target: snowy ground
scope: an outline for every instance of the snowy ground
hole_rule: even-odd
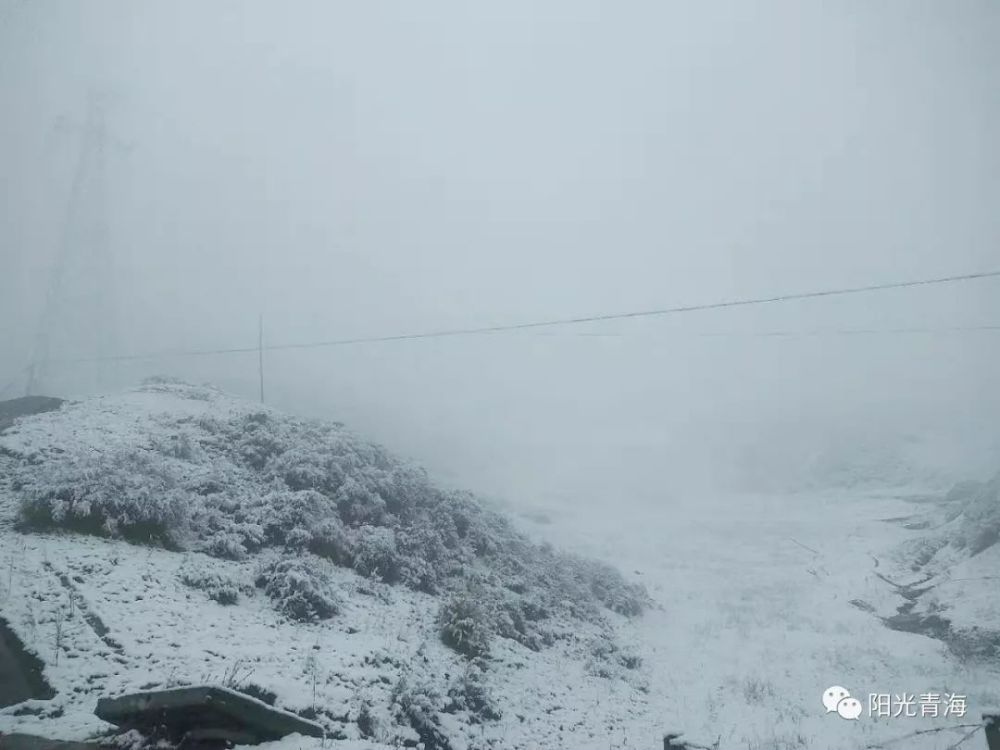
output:
[[[960,665],[938,640],[886,629],[875,615],[850,602],[864,602],[884,613],[903,601],[877,573],[879,560],[902,541],[920,533],[886,520],[910,515],[922,508],[914,500],[853,490],[794,494],[689,496],[662,506],[626,507],[609,501],[603,512],[562,505],[510,507],[531,535],[611,562],[647,587],[658,605],[637,620],[613,619],[619,640],[644,656],[641,669],[608,678],[591,675],[580,641],[560,643],[537,654],[509,641],[499,640],[489,678],[505,714],[500,721],[472,727],[445,726],[458,738],[455,747],[564,748],[658,748],[663,731],[677,728],[699,743],[725,750],[855,749],[873,746],[945,749],[959,741],[984,708],[1000,704],[1000,673],[994,668]],[[59,695],[36,715],[0,710],[0,731],[19,730],[76,740],[105,726],[91,714],[97,697],[155,685],[224,680],[234,673],[279,694],[278,704],[297,711],[314,705],[343,720],[344,748],[380,747],[361,739],[353,723],[362,702],[382,703],[402,675],[445,682],[465,669],[462,660],[434,638],[435,598],[396,587],[377,586],[347,570],[334,570],[338,586],[348,594],[344,613],[319,625],[286,622],[259,596],[244,596],[236,606],[224,607],[180,583],[180,572],[195,565],[249,583],[256,563],[228,561],[82,536],[16,533],[13,497],[0,493],[0,612],[47,664],[46,674]],[[868,693],[966,695],[966,716],[845,720],[824,711],[820,694],[834,683],[846,687],[867,706]],[[318,746],[319,741],[291,737],[280,745],[288,750]],[[996,570],[984,557],[971,572],[981,576]],[[892,742],[917,730],[942,730]]]
[[[1000,670],[959,664],[936,639],[888,630],[875,616],[849,603],[859,599],[884,612],[904,602],[876,573],[876,559],[901,541],[921,533],[884,520],[919,512],[922,504],[883,494],[853,491],[786,495],[693,497],[672,507],[584,517],[569,508],[551,508],[539,534],[616,562],[623,570],[637,572],[664,609],[648,613],[638,624],[636,636],[650,653],[650,688],[646,711],[625,729],[628,740],[618,739],[618,747],[653,747],[650,738],[666,727],[678,727],[699,743],[737,749],[829,748],[838,750],[884,744],[888,747],[949,748],[969,730],[941,731],[889,742],[912,732],[978,722],[982,709],[1000,705]],[[868,718],[852,722],[824,712],[820,694],[834,684],[846,687],[867,706],[868,694],[947,693],[968,696],[966,717]],[[968,740],[972,748],[983,742],[981,732]],[[984,587],[978,587],[976,601],[982,603]]]
[[[551,510],[552,520],[539,534],[615,560],[627,571],[638,571],[662,606],[633,625],[623,623],[624,635],[643,645],[649,690],[646,695],[589,676],[557,650],[527,658],[512,647],[498,681],[511,712],[496,726],[483,729],[513,747],[621,748],[654,747],[661,731],[676,726],[707,745],[721,737],[720,748],[862,748],[919,730],[970,723],[985,706],[1000,703],[1000,674],[958,665],[937,640],[888,630],[875,617],[847,603],[856,597],[871,602],[896,598],[874,572],[873,556],[908,533],[880,519],[907,513],[911,505],[898,499],[830,495],[699,499],[683,508],[599,519]],[[396,598],[396,617],[368,618],[365,595],[353,596],[349,614],[321,626],[283,626],[270,608],[254,598],[225,609],[178,585],[175,574],[186,556],[95,539],[17,535],[6,529],[0,537],[6,567],[13,566],[3,610],[28,643],[50,660],[49,673],[67,713],[58,719],[0,716],[0,729],[45,730],[70,739],[99,726],[90,713],[97,696],[186,675],[192,679],[220,679],[229,668],[252,670],[252,680],[309,706],[312,692],[311,668],[318,672],[320,702],[348,714],[360,694],[387,689],[382,680],[399,673],[422,645],[439,664],[456,661],[446,650],[421,636],[432,612],[415,593]],[[969,696],[967,717],[844,720],[823,712],[819,696],[830,684],[842,684],[854,693],[959,693]],[[70,609],[70,595],[56,573],[72,577],[83,571],[89,584],[75,584],[80,596],[101,616],[121,650],[106,645],[78,615],[65,619],[60,639],[69,646],[55,665],[56,618]],[[902,747],[946,748],[962,735],[951,731],[910,738]],[[373,654],[389,665],[372,669]]]
[[[375,585],[349,571],[341,571],[339,585],[349,593],[344,611],[332,620],[316,625],[294,624],[280,618],[262,597],[244,597],[238,605],[223,607],[178,583],[181,568],[194,562],[249,581],[255,566],[83,537],[15,534],[8,527],[0,535],[6,577],[2,612],[27,645],[47,661],[46,675],[59,693],[41,716],[15,716],[10,708],[0,714],[0,731],[43,732],[56,738],[77,739],[107,727],[91,714],[98,696],[173,684],[179,680],[199,683],[224,681],[230,673],[276,692],[283,707],[299,711],[315,705],[344,719],[347,739],[359,739],[353,723],[362,699],[380,706],[401,676],[445,682],[463,672],[463,660],[436,641],[434,619],[437,608],[434,597]],[[538,655],[502,639],[495,646],[490,680],[500,694],[506,715],[499,722],[479,729],[451,726],[457,737],[466,732],[493,738],[503,747],[529,747],[535,737],[546,747],[578,745],[577,734],[603,747],[605,727],[620,723],[615,716],[623,707],[608,696],[616,689],[608,680],[587,674],[582,656],[558,645]]]

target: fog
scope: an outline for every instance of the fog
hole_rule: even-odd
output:
[[[0,9],[0,386],[20,395],[56,265],[64,269],[48,315],[51,357],[38,388],[46,394],[76,396],[122,388],[161,372],[258,397],[257,354],[157,358],[96,365],[57,360],[178,350],[253,348],[263,314],[266,343],[275,345],[506,324],[945,276],[1000,268],[1000,6],[992,2],[698,3],[556,1],[495,3],[168,2],[1,0]],[[793,474],[806,455],[837,443],[892,442],[913,434],[943,436],[941,462],[994,459],[1000,331],[966,329],[1000,324],[996,279],[528,331],[266,352],[265,396],[273,407],[340,420],[467,487],[522,502],[664,499],[686,487],[758,481],[762,474]],[[107,137],[94,147],[98,123]]]

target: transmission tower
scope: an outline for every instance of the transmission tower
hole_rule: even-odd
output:
[[[109,242],[106,212],[106,161],[110,146],[122,148],[107,132],[105,116],[107,96],[92,92],[88,98],[87,115],[83,125],[75,128],[80,135],[80,150],[70,186],[70,190],[28,368],[26,395],[35,395],[50,373],[54,343],[77,348],[76,355],[86,353],[100,360],[110,354],[116,339],[116,317],[114,309],[114,265]],[[94,384],[100,389],[106,384],[105,362],[97,361]],[[73,284],[66,284],[71,275]]]

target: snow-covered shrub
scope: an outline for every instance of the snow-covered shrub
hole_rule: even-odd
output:
[[[589,646],[589,658],[586,665],[588,673],[608,679],[613,678],[625,679],[634,683],[639,677],[634,673],[641,668],[643,662],[640,654],[631,648],[623,648],[611,632],[605,632],[591,639]]]
[[[416,731],[426,750],[449,750],[450,744],[440,729],[438,714],[442,707],[443,699],[439,692],[428,683],[411,684],[407,678],[403,676],[394,689],[392,695],[392,709],[398,721],[408,724]]]
[[[549,645],[551,638],[547,632],[535,624],[546,617],[545,611],[540,608],[536,609],[534,604],[519,595],[507,593],[495,600],[489,619],[493,629],[499,636],[513,640],[537,652],[545,645]]]
[[[316,526],[327,520],[337,518],[336,504],[329,498],[321,493],[313,490],[294,491],[281,490],[270,492],[263,497],[261,505],[261,521],[267,541],[275,545],[303,548],[309,544]]]
[[[211,599],[223,605],[233,605],[238,603],[241,594],[247,594],[252,593],[250,587],[236,579],[225,575],[217,571],[210,570],[193,565],[187,565],[181,569],[179,576],[182,583],[187,586],[204,592]]]
[[[291,449],[277,456],[269,467],[270,471],[281,479],[291,491],[313,490],[329,494],[337,489],[343,478],[342,472],[334,464],[330,455],[323,452],[312,443],[309,450]]]
[[[492,630],[485,610],[469,593],[452,596],[439,609],[438,618],[441,640],[448,647],[468,658],[484,658],[489,656]]]
[[[619,661],[624,668],[631,670],[639,669],[643,663],[642,657],[634,651],[628,650],[619,653]]]
[[[328,619],[339,612],[339,599],[329,578],[321,570],[321,560],[307,556],[282,558],[265,565],[259,572],[255,582],[258,588],[262,588],[278,611],[295,620],[306,622]]]
[[[22,520],[30,527],[41,528],[57,526],[83,533],[121,537],[131,541],[175,547],[190,515],[185,496],[179,485],[178,471],[168,463],[157,460],[147,452],[132,448],[91,456],[82,451],[51,465],[50,471],[24,470],[20,471]]]
[[[395,535],[392,529],[364,525],[358,529],[354,552],[353,566],[358,573],[366,577],[375,577],[388,583],[398,582],[400,575],[400,566]]]
[[[363,738],[373,738],[380,729],[379,722],[371,703],[365,700],[359,708],[356,723],[360,733]]]
[[[262,411],[249,414],[243,417],[239,424],[239,428],[237,432],[238,439],[235,444],[237,455],[252,468],[258,471],[264,469],[269,459],[282,453],[284,448],[279,429],[273,417],[266,412]]]
[[[576,558],[572,561],[577,567],[580,575],[594,597],[607,608],[622,615],[633,616],[641,614],[648,604],[648,596],[643,587],[627,583],[618,571],[608,565],[598,561]]]
[[[397,529],[395,534],[399,553],[401,582],[413,589],[427,593],[436,594],[446,587],[449,580],[458,580],[463,576],[466,568],[472,564],[474,557],[470,549],[463,545],[455,530],[454,520],[445,511],[439,515],[428,513],[414,519],[410,524]]]
[[[440,502],[443,495],[430,481],[425,471],[419,467],[391,458],[381,450],[374,458],[383,468],[378,477],[376,488],[383,501],[387,512],[405,523],[409,520],[413,512],[432,507]]]
[[[153,450],[168,457],[189,462],[197,462],[201,457],[201,449],[196,437],[190,429],[183,428],[164,436],[157,436],[151,441]]]
[[[617,645],[609,635],[605,634],[593,639],[589,645],[590,658],[586,665],[589,673],[606,678],[610,678],[616,675],[618,666],[616,657]]]
[[[386,504],[384,500],[372,486],[373,482],[366,477],[348,476],[334,494],[340,515],[345,522],[352,526],[369,525],[385,525]]]
[[[182,379],[174,376],[163,374],[159,374],[146,377],[141,382],[143,389],[153,391],[159,389],[168,390],[172,387],[190,387],[188,383]]]
[[[401,715],[399,706],[394,707],[369,695],[359,699],[360,704],[357,712],[356,723],[361,737],[376,741],[382,745],[394,747],[406,747],[415,745],[419,740],[419,736],[409,725],[409,718]],[[400,725],[396,720],[396,716],[406,723]]]
[[[199,386],[192,385],[177,377],[164,375],[156,375],[145,378],[142,382],[142,390],[150,392],[161,392],[192,400],[209,401],[222,394],[216,387],[207,384]]]
[[[447,712],[466,711],[472,724],[481,721],[496,721],[502,718],[502,712],[486,681],[486,674],[480,666],[475,664],[470,664],[463,673],[448,689],[448,697],[450,701],[444,710]]]
[[[232,560],[241,560],[245,558],[247,551],[244,541],[244,537],[234,531],[226,530],[213,535],[205,550],[212,556]]]
[[[308,544],[308,549],[315,554],[330,560],[339,566],[351,566],[354,560],[356,545],[355,538],[337,516],[332,516],[314,525]]]
[[[627,583],[618,571],[605,563],[555,551],[550,548],[522,547],[518,561],[506,560],[507,568],[517,572],[516,578],[527,590],[544,594],[540,603],[544,608],[558,610],[565,605],[573,616],[590,620],[599,618],[600,609],[607,609],[626,616],[640,615],[649,604],[649,596],[641,585]]]

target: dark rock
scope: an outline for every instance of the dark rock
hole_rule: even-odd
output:
[[[242,743],[250,743],[276,740],[293,733],[314,737],[324,737],[324,729],[317,724],[290,713],[269,706],[261,701],[230,689],[216,686],[197,686],[132,694],[114,698],[99,699],[95,713],[98,717],[124,729],[136,729],[140,731],[165,733],[169,739],[180,739],[192,732],[227,732],[240,735]]]
[[[982,716],[984,723],[987,743],[989,750],[1000,750],[1000,711],[992,711],[988,712],[984,712]]]
[[[0,402],[0,432],[11,426],[17,418],[58,410],[64,402],[62,399],[40,396],[28,396]]]
[[[43,675],[44,663],[29,652],[4,619],[0,617],[0,707],[10,706],[31,699],[49,700],[55,696],[55,692],[46,682]]]

